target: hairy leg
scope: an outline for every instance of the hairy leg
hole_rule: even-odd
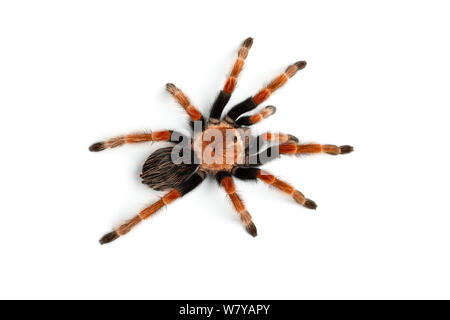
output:
[[[348,145],[344,145],[339,147],[334,145],[308,144],[304,144],[302,145],[288,142],[288,143],[272,146],[269,147],[261,151],[260,152],[258,148],[258,153],[251,156],[248,164],[251,166],[258,166],[266,163],[277,158],[276,155],[290,155],[313,154],[324,153],[332,155],[347,154],[353,151],[353,147]]]
[[[229,197],[232,202],[233,206],[238,214],[240,215],[241,220],[245,227],[248,233],[255,237],[257,235],[257,231],[256,227],[253,222],[251,216],[246,209],[244,204],[236,192],[235,187],[233,180],[228,172],[220,172],[216,175],[216,179],[220,186],[224,188]]]
[[[157,131],[150,133],[144,133],[130,134],[117,137],[109,139],[105,141],[99,142],[92,144],[89,148],[90,151],[96,152],[104,150],[108,148],[113,148],[129,143],[136,143],[154,141],[161,141],[180,142],[179,137],[188,138],[181,134],[172,130],[165,130],[163,131]]]
[[[289,195],[298,203],[309,209],[316,209],[317,206],[314,201],[308,199],[299,191],[287,183],[277,178],[273,175],[265,171],[258,168],[253,168],[235,167],[232,172],[234,176],[240,179],[247,180],[260,180],[276,188]]]
[[[191,191],[201,183],[205,179],[206,175],[203,171],[198,171],[189,178],[178,187],[168,193],[159,200],[154,203],[139,213],[133,218],[120,226],[113,231],[105,235],[99,240],[100,244],[105,244],[115,240],[121,236],[126,234],[134,227],[142,221],[146,219],[151,215],[159,210],[163,207],[167,205]]]
[[[284,144],[285,143],[298,143],[299,139],[294,136],[289,134],[279,133],[267,132],[257,136],[264,142],[268,142],[272,143],[275,142]]]
[[[223,110],[230,98],[232,93],[236,87],[238,77],[244,65],[244,62],[253,43],[253,39],[249,37],[242,44],[238,52],[238,56],[234,64],[230,74],[227,80],[223,89],[219,94],[214,103],[211,110],[209,122],[214,123],[218,123],[220,119]]]
[[[305,154],[324,153],[332,155],[345,154],[349,153],[353,151],[353,147],[348,145],[339,146],[333,145],[309,144],[299,145],[301,144],[283,144],[279,146],[279,154]]]
[[[282,86],[300,70],[306,67],[306,61],[299,61],[291,65],[287,68],[284,73],[281,74],[277,77],[268,85],[264,88],[259,91],[253,98],[256,105],[258,105],[267,99],[268,99],[271,94]]]
[[[192,121],[201,121],[203,118],[202,114],[192,105],[188,99],[181,90],[177,88],[174,84],[170,83],[166,84],[166,86],[167,91],[176,99],[176,100],[185,110],[187,114],[188,114]]]
[[[237,126],[250,126],[255,124],[266,118],[267,118],[272,115],[276,112],[276,108],[273,106],[266,106],[265,108],[251,116],[243,116],[239,117],[236,121]]]
[[[254,97],[250,97],[233,107],[227,114],[225,120],[231,124],[234,124],[238,117],[247,112],[252,110],[264,101],[268,99],[271,94],[286,83],[288,79],[294,76],[299,70],[303,69],[306,65],[306,61],[299,61],[294,64],[289,66],[285,71],[277,77],[268,85],[264,88],[259,91]]]

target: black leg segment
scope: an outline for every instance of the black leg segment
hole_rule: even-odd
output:
[[[218,123],[221,117],[223,110],[228,102],[231,96],[231,94],[226,92],[222,90],[217,97],[211,109],[209,122],[216,122]]]
[[[238,117],[247,112],[252,110],[257,107],[256,103],[254,102],[253,97],[249,97],[249,98],[238,104],[231,109],[228,113],[226,119],[231,119],[231,121],[235,122]]]

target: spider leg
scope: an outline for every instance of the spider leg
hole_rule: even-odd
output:
[[[253,39],[249,37],[242,44],[238,52],[238,56],[228,77],[224,87],[220,92],[213,105],[210,114],[209,123],[218,123],[220,119],[222,112],[224,108],[228,102],[235,87],[237,83],[237,79],[244,65],[244,62],[253,43]]]
[[[136,143],[152,141],[160,141],[179,142],[179,138],[187,139],[187,137],[178,132],[171,130],[166,130],[162,131],[157,131],[150,133],[130,134],[117,137],[109,139],[105,141],[99,142],[92,144],[89,148],[90,151],[96,152],[104,150],[108,148],[114,148],[122,145],[128,143]]]
[[[260,151],[264,147],[268,145],[272,145],[282,143],[297,143],[299,142],[298,138],[294,136],[289,134],[281,133],[266,132],[256,137],[252,137],[249,142],[248,151],[246,148],[246,152],[250,155],[250,154],[254,155]]]
[[[186,112],[192,120],[193,121],[203,121],[203,117],[201,113],[197,110],[197,108],[192,105],[188,99],[181,90],[177,88],[174,84],[170,83],[169,82],[166,86],[167,91],[173,96],[180,105],[184,108]]]
[[[290,155],[313,154],[324,153],[332,155],[347,154],[353,152],[353,147],[349,145],[336,146],[336,145],[308,144],[304,144],[286,143],[278,145],[272,146],[252,156],[254,157],[250,160],[255,163],[250,163],[250,165],[254,165],[258,166],[268,162],[275,159],[274,155],[284,155],[282,154]]]
[[[268,99],[271,94],[286,83],[288,79],[294,76],[299,70],[303,69],[306,65],[306,61],[299,61],[289,66],[285,71],[277,77],[264,88],[259,91],[255,96],[247,98],[247,99],[233,107],[227,114],[225,120],[231,124],[234,124],[237,118],[243,114],[254,109],[255,108],[264,101]]]
[[[271,94],[282,86],[287,82],[289,78],[293,77],[299,70],[303,69],[306,65],[306,61],[299,61],[291,65],[287,68],[284,73],[281,74],[277,77],[268,85],[262,89],[252,98],[256,105],[258,105],[267,99]]]
[[[123,224],[111,232],[106,234],[99,240],[100,244],[105,244],[115,240],[120,237],[128,233],[131,229],[154,213],[175,200],[183,196],[195,188],[202,183],[206,176],[206,173],[202,171],[198,171],[191,176],[186,180],[179,186],[168,193],[162,197],[162,198],[143,210],[137,215],[127,222]]]
[[[272,115],[276,112],[276,108],[273,106],[266,106],[265,108],[251,116],[242,116],[240,117],[235,121],[238,126],[251,126]]]
[[[239,215],[241,220],[245,227],[248,233],[254,237],[257,235],[257,231],[256,227],[253,222],[251,216],[246,209],[244,204],[236,192],[234,183],[230,173],[222,171],[216,174],[216,179],[220,186],[224,188],[232,203],[234,208]]]
[[[297,143],[299,142],[298,138],[292,135],[288,134],[280,133],[267,132],[258,136],[258,138],[262,140],[263,142],[267,142],[271,143],[276,142],[284,144],[285,143]]]
[[[235,167],[232,171],[233,176],[243,180],[260,180],[276,188],[289,195],[298,203],[309,209],[316,209],[317,206],[314,201],[308,199],[299,191],[287,183],[278,179],[273,175],[265,171],[258,168]]]
[[[353,151],[353,147],[348,145],[339,146],[333,145],[311,144],[302,144],[304,145],[296,144],[283,144],[279,146],[279,150],[280,154],[305,154],[324,153],[332,155],[345,154],[349,153]]]

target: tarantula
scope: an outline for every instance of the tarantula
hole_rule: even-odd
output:
[[[201,184],[208,174],[214,176],[220,186],[224,188],[247,231],[253,236],[257,236],[257,230],[250,215],[236,192],[232,176],[245,180],[261,180],[289,195],[299,204],[310,209],[315,209],[317,205],[289,184],[278,179],[273,175],[257,167],[281,155],[291,155],[325,153],[332,155],[352,153],[354,147],[347,145],[342,146],[315,144],[300,144],[295,136],[288,134],[267,132],[257,137],[251,135],[249,127],[274,114],[276,110],[274,106],[267,106],[253,115],[244,116],[244,114],[252,110],[269,98],[271,94],[283,85],[300,70],[306,66],[306,61],[299,61],[291,65],[281,74],[255,95],[236,105],[221,119],[222,113],[236,86],[238,78],[253,42],[253,38],[247,38],[240,47],[237,58],[223,88],[218,95],[210,111],[209,119],[205,119],[201,113],[193,106],[180,89],[170,83],[165,86],[167,90],[185,110],[191,119],[190,124],[193,130],[192,139],[176,131],[168,130],[146,133],[125,135],[91,145],[89,151],[99,151],[129,143],[136,143],[154,141],[164,141],[171,142],[172,146],[159,149],[150,155],[144,163],[141,175],[142,182],[155,190],[168,192],[162,198],[143,210],[134,217],[100,239],[101,244],[108,243],[124,235],[140,222],[171,202],[185,195]]]

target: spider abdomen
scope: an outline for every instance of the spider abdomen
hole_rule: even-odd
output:
[[[148,157],[143,166],[141,175],[142,183],[146,184],[151,188],[158,191],[162,191],[175,188],[188,178],[196,169],[197,165],[193,164],[188,164],[182,163],[176,164],[172,162],[171,154],[172,154],[173,147],[167,147],[156,150]]]

